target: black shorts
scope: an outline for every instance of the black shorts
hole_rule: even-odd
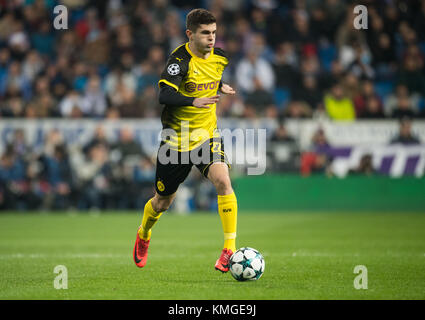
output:
[[[227,164],[230,169],[230,165],[224,152],[223,142],[221,138],[213,138],[206,141],[195,149],[185,152],[172,151],[165,142],[161,142],[157,157],[155,188],[157,193],[164,196],[172,194],[177,191],[178,187],[187,177],[191,170],[194,164],[202,174],[207,177],[210,165],[215,162],[222,162]]]

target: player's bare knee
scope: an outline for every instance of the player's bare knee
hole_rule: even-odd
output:
[[[227,176],[222,176],[218,177],[215,177],[215,179],[213,181],[214,184],[219,195],[220,194],[226,194],[231,193],[232,189],[230,178]]]

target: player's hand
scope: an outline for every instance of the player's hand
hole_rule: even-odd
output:
[[[221,92],[225,94],[230,94],[232,95],[236,93],[234,89],[230,86],[227,84],[222,84],[222,87],[220,89]]]
[[[219,100],[220,95],[215,95],[215,96],[203,98],[195,98],[193,101],[193,106],[200,108],[209,108],[210,106],[211,105],[217,103]]]

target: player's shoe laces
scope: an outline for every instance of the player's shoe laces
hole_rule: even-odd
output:
[[[134,248],[133,255],[134,261],[136,265],[140,268],[144,267],[146,265],[148,254],[148,249],[150,241],[150,240],[146,241],[144,240],[139,237],[139,233],[137,233],[137,236]]]
[[[229,271],[229,262],[230,258],[233,254],[232,250],[228,249],[223,249],[220,258],[216,261],[215,268],[215,269],[220,271],[223,273],[225,273]]]

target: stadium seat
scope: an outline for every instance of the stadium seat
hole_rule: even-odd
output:
[[[423,98],[421,97],[418,104],[418,107],[420,111],[425,110],[425,98]]]
[[[325,47],[321,46],[319,49],[319,53],[318,51],[320,61],[324,69],[328,71],[330,70],[332,61],[337,58],[337,50],[335,46],[333,45],[328,45]]]
[[[382,98],[380,99],[384,99],[390,94],[391,94],[394,88],[394,83],[389,81],[377,81],[379,82],[375,82],[375,90],[377,94]]]
[[[421,50],[422,54],[425,54],[425,42],[420,42],[422,43],[418,43],[420,44],[418,45],[420,50]]]
[[[290,99],[290,92],[288,89],[284,88],[276,88],[274,92],[274,100],[279,109],[283,109],[286,104]]]

